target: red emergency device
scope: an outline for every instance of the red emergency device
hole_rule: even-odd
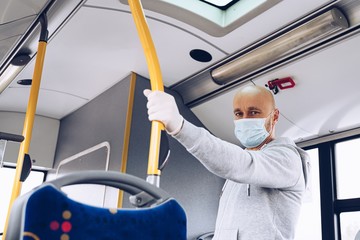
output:
[[[280,78],[268,81],[268,84],[264,85],[267,87],[271,90],[272,90],[274,94],[277,94],[279,92],[279,88],[281,90],[289,88],[293,88],[295,85],[295,84],[294,80],[290,77],[286,77],[284,78]]]

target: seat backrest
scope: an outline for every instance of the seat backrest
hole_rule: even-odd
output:
[[[186,240],[186,216],[184,211],[178,203],[173,199],[169,198],[157,205],[145,208],[135,209],[112,209],[90,206],[73,200],[69,198],[61,191],[51,184],[44,184],[32,192],[25,195],[16,200],[12,209],[6,236],[6,239],[12,240],[23,239],[55,239],[102,239],[151,240],[175,239]]]

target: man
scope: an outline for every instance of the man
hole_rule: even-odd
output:
[[[289,138],[275,138],[275,128],[279,115],[279,111],[276,107],[272,93],[263,87],[253,86],[248,86],[240,90],[235,96],[233,103],[235,119],[235,134],[245,149],[217,138],[204,129],[195,126],[183,119],[179,112],[173,97],[163,92],[145,90],[144,94],[148,99],[148,108],[149,120],[157,120],[163,122],[168,133],[176,139],[210,171],[226,180],[220,200],[214,239],[219,240],[264,240],[293,239],[302,199],[306,188],[308,171],[308,158],[306,152],[299,148]]]

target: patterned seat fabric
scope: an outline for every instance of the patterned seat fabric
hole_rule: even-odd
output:
[[[23,239],[58,240],[70,240],[74,239],[78,240],[87,239],[105,240],[115,239],[119,240],[123,239],[130,240],[186,240],[186,216],[184,211],[181,207],[174,199],[170,199],[155,207],[136,209],[111,209],[95,207],[80,203],[68,198],[64,193],[49,185],[45,185],[32,193],[23,206],[23,211],[21,231],[23,232]]]

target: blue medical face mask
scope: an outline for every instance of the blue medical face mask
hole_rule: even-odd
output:
[[[265,123],[267,118],[248,118],[244,119],[234,120],[235,126],[235,134],[241,144],[247,148],[253,148],[258,146],[270,135],[268,131],[267,131],[265,127]]]

